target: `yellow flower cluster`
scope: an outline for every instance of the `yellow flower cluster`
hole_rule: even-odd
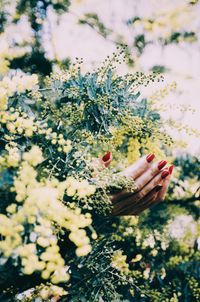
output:
[[[31,165],[33,166],[37,166],[39,164],[44,160],[43,155],[41,150],[38,146],[34,145],[36,146],[33,146],[29,152],[25,152],[23,155],[23,159]]]
[[[137,225],[139,221],[139,220],[138,216],[122,216],[121,220],[122,219],[124,221],[128,223],[128,226],[133,227]]]
[[[90,242],[84,229],[90,225],[92,221],[91,216],[88,212],[84,216],[79,208],[71,209],[62,203],[64,192],[69,189],[70,184],[69,179],[60,183],[57,179],[47,180],[40,182],[37,179],[37,173],[34,166],[40,163],[43,159],[41,151],[38,147],[33,146],[31,150],[23,155],[23,161],[17,175],[14,180],[14,184],[12,191],[16,192],[16,201],[21,204],[12,204],[7,207],[7,215],[0,214],[0,233],[4,238],[0,243],[0,249],[5,257],[20,257],[24,274],[31,274],[35,271],[42,271],[42,278],[46,279],[50,278],[53,283],[63,282],[69,280],[69,274],[66,269],[64,260],[60,254],[56,235],[57,229],[66,229],[69,233],[69,239],[76,245],[76,255],[83,256],[89,253],[91,250]],[[29,238],[26,238],[26,242],[23,242],[24,228],[30,227],[30,233]]]
[[[134,138],[130,138],[129,140],[128,149],[128,162],[129,164],[134,162],[138,160],[141,156],[140,150],[141,148],[144,150],[145,154],[152,153],[154,153],[155,154],[157,159],[161,159],[166,158],[166,156],[164,152],[160,147],[160,143],[159,140],[154,139],[154,141],[152,138],[146,139],[141,139],[141,142]]]
[[[129,139],[128,148],[128,163],[130,164],[136,162],[140,157],[141,156],[140,151],[141,145],[136,138],[131,138]]]
[[[29,47],[18,47],[16,46],[12,48],[13,47],[10,47],[7,34],[5,32],[0,34],[0,74],[3,75],[7,73],[9,69],[9,61],[13,59],[18,57],[22,57],[28,50],[29,52]]]
[[[155,139],[150,138],[146,140],[145,141],[145,152],[146,154],[151,153],[152,153],[156,155],[156,159],[159,160],[165,158],[166,158],[166,156],[164,152],[160,147],[160,141]]]
[[[142,26],[146,31],[150,32],[156,37],[168,38],[171,34],[173,32],[178,32],[182,30],[183,26],[187,26],[191,24],[191,20],[196,17],[195,16],[195,8],[190,7],[186,4],[182,5],[180,5],[175,7],[172,9],[163,11],[159,11],[156,7],[154,9],[156,13],[155,12],[154,20],[146,18],[147,19],[137,20],[134,24],[138,26]]]
[[[111,132],[113,137],[112,138],[111,144],[116,147],[122,145],[122,144],[124,140],[125,131],[123,127],[122,127],[119,129],[113,127],[113,128],[110,129],[110,133]]]
[[[67,191],[66,192],[68,196],[77,196],[80,198],[84,198],[92,195],[95,193],[95,189],[96,189],[94,185],[88,184],[90,183],[86,180],[82,180],[80,181],[76,179],[73,177],[68,177],[66,183],[67,187]]]
[[[52,145],[56,145],[57,146],[57,150],[60,152],[68,153],[72,148],[71,141],[67,139],[67,141],[64,137],[63,134],[58,134],[48,127],[47,123],[45,123],[41,124],[41,122],[34,119],[34,117],[29,117],[26,113],[19,111],[15,110],[11,107],[9,111],[5,111],[5,110],[0,111],[0,123],[6,126],[6,127],[9,132],[10,136],[7,134],[3,135],[6,140],[11,140],[17,135],[23,135],[27,137],[31,137],[34,135],[32,134],[37,134],[44,135],[45,139],[49,141]]]
[[[131,262],[138,262],[142,259],[142,255],[141,254],[137,254],[132,260],[131,258]]]
[[[0,123],[4,124],[11,135],[24,135],[28,137],[30,137],[35,133],[37,132],[39,127],[39,123],[35,122],[33,117],[28,117],[26,113],[18,112],[20,111],[14,111],[14,113],[11,107],[11,111],[0,111]],[[5,136],[4,137],[9,140],[10,139],[8,135]]]
[[[50,141],[52,144],[57,146],[57,150],[60,152],[68,153],[72,148],[71,143],[71,141],[64,138],[63,134],[59,134],[55,132],[53,132],[51,128],[47,128],[49,129],[43,129],[39,130],[39,132],[40,134],[44,134],[46,139]]]
[[[115,128],[115,127],[110,128],[110,131],[113,137],[110,143],[115,147],[121,146],[124,140],[127,135],[134,136],[140,136],[141,133],[142,135],[142,129],[144,125],[144,121],[139,117],[138,116],[132,117],[131,114],[129,118],[128,114],[123,117],[122,116],[122,121],[123,125],[119,128]]]
[[[47,299],[50,299],[52,297],[59,297],[59,298],[67,294],[67,291],[66,291],[61,287],[53,285],[49,285],[48,287],[47,285],[45,286],[40,290],[39,295],[43,300],[44,301],[52,301]]]
[[[34,287],[36,288],[31,288],[21,293],[16,295],[16,300],[19,301],[34,302],[38,301],[42,302],[55,302],[59,300],[60,300],[61,297],[68,294],[68,292],[61,287],[57,285],[54,285],[50,283],[46,283],[44,284],[39,284],[41,285]]]
[[[177,87],[177,83],[175,81],[169,84],[165,85],[165,87],[159,90],[152,93],[148,98],[148,99],[151,105],[152,104],[156,104],[160,105],[158,104],[164,100],[162,99],[165,99],[170,93],[175,91]]]
[[[17,75],[16,75],[11,78],[6,76],[0,82],[0,110],[6,110],[7,108],[8,102],[8,98],[12,96],[16,93],[23,93],[27,91],[28,90],[29,91],[35,88],[38,83],[38,76],[34,74],[30,75],[21,74]]]
[[[111,262],[112,267],[118,270],[123,273],[127,274],[129,271],[129,266],[126,261],[127,260],[127,256],[123,254],[124,253],[120,250],[117,250],[116,252],[115,250],[112,256],[112,264]]]
[[[8,152],[9,153],[3,156],[0,156],[0,169],[6,167],[17,167],[20,161],[21,157],[19,149],[17,148],[17,144],[13,142],[11,142],[5,146],[5,148]]]

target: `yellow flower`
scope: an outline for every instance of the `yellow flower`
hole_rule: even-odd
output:
[[[112,267],[113,267],[118,270],[126,274],[127,273],[129,272],[129,267],[127,263],[126,262],[127,256],[122,254],[124,253],[120,250],[116,250],[118,251],[114,251],[112,258]]]
[[[9,151],[7,159],[7,163],[9,167],[14,167],[18,166],[19,162],[21,158],[20,159],[20,154],[18,148],[14,147],[16,148],[10,148]]]
[[[136,162],[140,157],[141,156],[140,151],[141,146],[137,139],[135,138],[131,138],[129,139],[128,148],[128,163],[130,164]]]
[[[37,181],[37,173],[34,167],[43,160],[42,152],[37,146],[33,146],[30,151],[24,153],[20,167],[17,174],[14,179],[14,184],[12,190],[16,192],[16,201],[21,202],[20,206],[13,204],[7,207],[7,212],[8,216],[0,214],[0,233],[4,238],[0,243],[0,249],[5,257],[16,257],[17,254],[21,259],[23,273],[29,275],[36,271],[41,271],[42,278],[46,279],[50,278],[53,283],[65,282],[69,279],[69,275],[64,268],[65,262],[60,253],[57,237],[55,235],[56,228],[61,229],[66,229],[69,234],[69,239],[76,245],[76,253],[79,257],[88,254],[91,250],[90,241],[85,230],[92,222],[91,215],[87,214],[82,214],[80,208],[69,208],[61,201],[66,190],[74,189],[76,194],[82,189],[85,196],[94,192],[94,187],[89,184],[87,180],[79,181],[70,176],[67,180],[60,182],[55,178],[48,180]],[[25,244],[23,241],[24,230],[29,224],[31,228],[30,239],[31,243]],[[10,143],[7,147],[8,152],[12,152],[17,150],[14,143]],[[44,249],[41,253],[41,247]]]
[[[41,149],[37,146],[33,146],[29,152],[25,152],[23,156],[23,159],[29,163],[30,165],[35,166],[39,164],[44,160]]]
[[[87,254],[91,252],[92,248],[91,245],[86,245],[82,246],[76,249],[76,254],[78,257],[87,255]]]
[[[131,262],[138,262],[142,259],[142,255],[141,254],[137,254],[135,257],[135,258],[132,259]]]
[[[9,96],[10,97],[16,93],[22,93],[26,91],[27,90],[31,90],[35,88],[35,87],[38,83],[38,79],[37,75],[33,75],[35,74],[31,75],[16,75],[11,78],[7,77],[4,77],[0,82],[0,110],[6,110],[7,108],[7,104]]]

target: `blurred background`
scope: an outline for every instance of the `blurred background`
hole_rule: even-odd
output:
[[[198,120],[200,113],[200,18],[200,4],[195,0],[139,0],[71,0],[14,1],[0,0],[0,72],[2,76],[9,70],[19,69],[25,72],[38,73],[46,75],[53,71],[68,67],[77,58],[83,58],[83,70],[87,71],[96,66],[115,50],[117,45],[127,45],[128,61],[120,66],[119,72],[123,73],[141,70],[146,72],[154,70],[163,72],[165,80],[162,84],[151,85],[142,92],[149,96],[157,90],[176,85],[176,89],[170,89],[166,95],[159,99],[159,108],[167,124],[174,125],[168,129],[172,136],[179,140],[176,150],[180,154],[180,145],[193,154],[200,154],[200,124]]]

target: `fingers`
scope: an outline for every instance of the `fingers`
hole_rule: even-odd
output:
[[[151,181],[151,179],[155,177],[162,169],[167,163],[167,161],[163,160],[159,162],[154,164],[145,172],[139,177],[135,180],[136,185],[139,191],[140,190],[147,184],[147,183]]]
[[[144,171],[144,173],[135,179],[135,177],[134,177],[137,188],[137,191],[140,191],[147,183],[151,181],[151,179],[161,172],[162,168],[166,165],[167,161],[163,160],[154,164],[148,164],[151,163],[146,160],[148,156],[146,158],[144,157],[141,159],[135,164],[130,167],[125,170],[125,174],[128,170],[130,172],[129,168],[133,171],[133,168],[138,167],[139,170],[142,166],[145,167],[146,171]],[[113,196],[113,202],[128,198],[129,197],[133,195],[133,193],[129,192],[125,191],[127,190],[121,190],[123,191],[119,192]],[[155,157],[151,157],[151,162],[153,159]],[[134,174],[137,175],[137,173]]]
[[[131,215],[138,215],[145,210],[149,208],[156,203],[157,203],[158,197],[158,195],[162,188],[162,185],[158,185],[145,196],[140,202],[137,207],[134,207],[132,213],[131,211]]]
[[[126,198],[118,200],[114,200],[113,206],[114,204],[114,209],[113,211],[114,215],[128,215],[128,213],[132,212],[133,208],[138,207],[138,204],[139,206],[141,200],[158,185],[162,185],[163,180],[171,173],[167,170],[169,169],[164,169],[150,181],[147,185],[143,187],[143,189],[138,192],[137,192]]]
[[[151,180],[146,186],[144,186],[142,190],[138,192],[139,197],[140,199],[144,197],[146,195],[153,189],[162,182],[162,180],[166,178],[170,173],[168,170],[168,168],[165,169],[161,171],[162,172],[157,175],[152,179]]]
[[[157,197],[158,201],[160,201],[164,200],[168,187],[169,187],[171,175],[173,171],[174,167],[172,164],[169,168],[169,174],[165,179],[163,183],[163,186]]]
[[[164,200],[168,187],[170,183],[171,174],[172,174],[174,167],[172,164],[171,166],[167,168],[169,172],[170,173],[166,176],[165,177],[161,185],[156,186],[155,189],[154,189],[144,197],[143,202],[141,199],[140,206],[134,211],[134,215],[137,215],[146,209]],[[157,193],[157,194],[155,193],[156,191]]]
[[[163,186],[158,186],[152,190],[142,199],[139,200],[139,202],[136,202],[128,200],[122,201],[121,203],[114,206],[113,214],[116,215],[136,215],[140,213],[149,207],[149,204],[153,203],[156,199],[158,194],[158,189],[156,188],[159,187],[159,191],[162,187]]]
[[[170,178],[173,170],[173,166],[168,167],[162,170],[159,170],[158,174],[153,177],[150,182],[149,182],[138,192],[132,194],[122,199],[115,199],[113,203],[114,206],[113,211],[113,215],[137,215],[146,209],[156,204],[164,199],[166,192],[170,182]],[[151,173],[157,173],[156,166],[154,165],[151,170]],[[146,173],[150,171],[144,172]]]
[[[130,178],[130,177],[134,179],[135,179],[141,175],[149,168],[151,163],[153,160],[155,156],[154,154],[150,154],[140,159],[135,163],[124,170],[122,174],[127,177]]]

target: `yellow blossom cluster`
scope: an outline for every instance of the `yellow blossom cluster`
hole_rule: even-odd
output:
[[[141,145],[136,138],[131,138],[129,139],[128,148],[128,163],[132,163],[137,161],[140,157],[141,156],[140,151]]]
[[[73,177],[68,177],[66,183],[67,187],[67,191],[66,192],[68,196],[77,196],[80,198],[84,198],[93,195],[95,192],[95,186],[90,184],[89,183],[87,180],[78,180]]]
[[[180,122],[174,119],[170,118],[171,119],[166,120],[166,124],[168,124],[170,128],[172,128],[174,131],[175,129],[180,133],[185,133],[185,134],[199,138],[200,138],[200,131],[197,129],[193,128],[187,124],[183,123]]]
[[[139,220],[138,216],[124,216],[120,219],[122,219],[122,221],[124,221],[128,223],[128,226],[133,227],[134,227],[138,224]]]
[[[80,208],[69,209],[62,201],[66,190],[70,189],[71,179],[60,182],[56,179],[43,180],[39,182],[37,179],[37,173],[34,167],[43,160],[42,152],[37,146],[33,146],[30,151],[24,153],[22,162],[18,174],[14,179],[14,183],[12,191],[16,193],[16,200],[19,204],[13,203],[7,207],[7,215],[0,214],[0,233],[3,239],[0,242],[0,249],[5,257],[20,257],[24,274],[31,274],[35,271],[41,271],[42,278],[46,279],[50,278],[53,283],[57,283],[67,281],[69,277],[65,263],[59,251],[58,240],[56,234],[57,230],[62,229],[66,229],[69,233],[69,239],[76,245],[76,253],[79,257],[88,254],[91,250],[90,241],[84,228],[89,227],[92,221],[90,213],[82,214]],[[25,228],[30,230],[29,234],[25,241],[23,239],[25,232]]]
[[[178,32],[183,30],[183,25],[186,26],[191,25],[191,19],[192,21],[196,17],[195,8],[188,6],[185,2],[185,4],[177,6],[173,8],[160,10],[158,8],[154,7],[155,12],[154,17],[154,19],[145,18],[141,20],[137,20],[134,24],[141,27],[141,26],[147,31],[152,33],[155,38],[161,37],[166,39],[170,36],[172,32]]]
[[[16,47],[12,47],[9,45],[8,36],[5,32],[0,34],[0,74],[3,75],[7,73],[9,69],[9,61],[15,58],[21,57],[26,53],[28,52],[30,48],[29,47],[25,47],[19,46],[21,47],[14,46]]]
[[[8,105],[8,101],[9,97],[14,96],[12,95],[23,93],[27,91],[30,91],[34,89],[38,83],[38,76],[35,74],[29,75],[21,74],[17,74],[12,77],[13,78],[6,76],[0,81],[0,110],[6,110]]]
[[[126,261],[127,260],[127,256],[123,254],[124,253],[120,250],[117,250],[116,252],[115,250],[112,256],[112,264],[111,262],[112,267],[116,269],[125,274],[127,274],[129,271],[129,266]]]
[[[63,134],[58,134],[48,127],[47,123],[41,123],[40,121],[36,121],[34,117],[30,117],[25,113],[15,109],[11,107],[10,110],[4,110],[0,111],[0,123],[4,125],[9,132],[9,135],[4,133],[4,138],[7,140],[13,140],[14,136],[23,135],[27,137],[31,137],[36,134],[44,135],[44,138],[49,141],[52,145],[56,145],[58,151],[61,152],[68,153],[72,148],[71,141],[64,138]]]
[[[175,81],[169,84],[165,85],[165,87],[160,89],[160,90],[153,92],[148,98],[149,101],[151,105],[153,104],[160,105],[158,104],[164,100],[162,99],[165,99],[170,93],[175,91],[177,87],[177,83]]]
[[[127,114],[123,120],[123,124],[120,128],[116,128],[114,127],[110,128],[110,131],[112,135],[112,139],[110,143],[115,147],[121,146],[125,138],[128,134],[131,136],[140,136],[141,133],[142,135],[142,129],[144,125],[144,121],[139,117],[137,116],[129,118],[128,119],[128,114]]]
[[[154,139],[148,138],[150,139],[145,140],[145,152],[146,154],[151,153],[155,154],[157,159],[161,159],[166,158],[166,154],[164,152],[160,147],[160,141],[156,139]]]
[[[0,156],[0,164],[1,166],[12,167],[16,167],[19,165],[21,158],[21,154],[19,149],[18,148],[16,143],[15,142],[11,142],[5,146],[5,148],[8,152],[9,153],[4,156]],[[23,159],[28,163],[33,166],[35,166],[42,162],[44,158],[43,157],[41,149],[37,146],[33,146],[29,152],[25,152],[23,155]],[[34,173],[31,168],[31,170],[30,174],[34,174]],[[24,165],[25,168],[25,163],[23,163]]]
[[[25,152],[23,155],[23,159],[30,164],[30,165],[35,166],[39,164],[44,160],[43,155],[41,150],[38,146],[34,145],[29,152]]]
[[[142,255],[141,254],[137,254],[132,260],[131,258],[131,262],[138,262],[142,259]]]
[[[54,285],[50,285],[48,286],[46,285],[40,290],[39,295],[43,300],[43,301],[47,301],[52,297],[59,297],[59,298],[67,294],[67,291],[66,291],[61,287]]]
[[[49,129],[43,129],[39,130],[39,133],[45,135],[45,139],[50,141],[52,145],[56,145],[57,146],[57,150],[60,152],[68,153],[71,149],[72,148],[70,140],[66,140],[63,135],[64,134],[59,134],[55,132],[53,132],[51,128],[47,128]]]
[[[4,124],[11,135],[23,135],[29,137],[30,137],[35,133],[37,133],[39,127],[39,123],[35,122],[33,117],[27,117],[29,116],[25,113],[17,111],[13,111],[12,107],[11,110],[7,111],[0,111],[0,123]],[[9,135],[4,135],[5,139],[9,140],[10,139]]]
[[[138,160],[141,156],[140,150],[143,149],[144,153],[146,154],[151,153],[155,154],[157,159],[161,159],[166,158],[166,156],[164,152],[160,147],[160,143],[158,140],[149,138],[150,139],[141,139],[141,142],[140,142],[135,138],[131,138],[129,139],[128,148],[128,162],[129,164],[134,162]]]
[[[1,156],[0,157],[0,169],[6,167],[17,167],[20,161],[21,157],[19,149],[17,148],[17,144],[13,142],[11,142],[5,146],[5,148],[8,152],[7,155]]]
[[[54,302],[59,301],[61,297],[68,294],[68,292],[61,287],[57,285],[54,285],[48,282],[44,284],[39,284],[41,285],[34,287],[36,288],[31,288],[21,293],[16,295],[16,300],[19,301],[34,302],[38,301],[43,302],[49,301],[47,302]]]

